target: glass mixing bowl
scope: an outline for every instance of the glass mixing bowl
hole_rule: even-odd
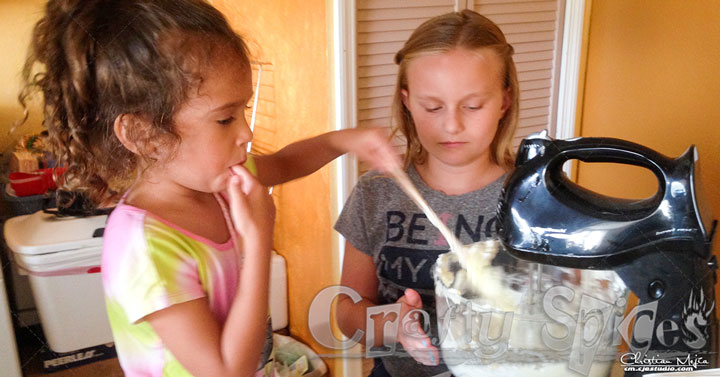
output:
[[[617,347],[622,339],[615,329],[622,320],[625,309],[628,290],[620,278],[612,271],[577,270],[521,261],[500,250],[492,262],[490,274],[486,273],[483,278],[496,280],[490,283],[496,294],[491,297],[482,294],[478,286],[482,281],[468,279],[468,272],[462,268],[455,253],[447,253],[440,256],[434,268],[439,344],[444,361],[455,376],[494,376],[511,377],[556,376],[609,376],[612,364],[617,358]]]

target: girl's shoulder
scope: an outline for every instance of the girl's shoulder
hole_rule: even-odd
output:
[[[109,216],[106,228],[106,236],[117,236],[129,239],[131,235],[144,238],[146,242],[168,244],[181,244],[185,245],[198,243],[213,247],[219,250],[224,250],[231,247],[231,242],[219,243],[215,242],[189,231],[178,225],[170,221],[147,210],[120,202]]]
[[[146,244],[149,240],[158,238],[161,233],[165,239],[170,238],[173,232],[171,228],[156,220],[152,214],[146,210],[120,202],[109,216],[104,234],[106,244],[120,245],[136,243],[143,239],[143,244]]]
[[[356,186],[356,190],[361,190],[364,192],[370,192],[381,191],[386,192],[390,189],[397,187],[393,178],[379,171],[372,170],[363,174],[359,179]]]
[[[107,237],[108,233],[113,234],[114,232],[121,233],[134,228],[142,228],[145,222],[147,215],[147,211],[124,203],[125,202],[120,201],[109,215],[106,225],[105,236]]]
[[[391,178],[383,173],[376,170],[369,170],[359,177],[359,182],[364,182],[372,180],[378,178]]]

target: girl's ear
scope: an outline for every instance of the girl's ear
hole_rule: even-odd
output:
[[[409,108],[408,104],[409,100],[408,98],[409,94],[407,89],[401,89],[401,99],[404,106],[409,110]]]
[[[503,114],[508,110],[512,103],[513,99],[513,93],[512,89],[508,87],[504,89],[503,94],[503,101],[502,110]]]
[[[113,129],[115,135],[123,146],[134,154],[138,154],[138,147],[134,140],[128,136],[133,133],[137,134],[137,127],[143,127],[142,122],[137,116],[130,114],[119,114],[114,121]]]

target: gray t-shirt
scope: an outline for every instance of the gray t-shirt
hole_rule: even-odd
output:
[[[447,242],[437,229],[430,223],[426,216],[396,184],[394,180],[377,172],[369,172],[361,177],[346,203],[334,227],[358,250],[373,257],[378,280],[379,305],[394,303],[403,296],[405,288],[412,288],[421,295],[424,310],[430,314],[431,330],[430,339],[437,340],[437,327],[435,313],[434,283],[432,269],[438,256],[449,251]],[[408,176],[429,205],[464,244],[485,240],[495,235],[496,210],[505,176],[501,177],[482,188],[462,195],[448,195],[428,187],[412,165],[407,170]],[[395,355],[381,358],[391,376],[434,376],[448,370],[443,363],[437,367],[428,367],[416,362],[400,347]]]

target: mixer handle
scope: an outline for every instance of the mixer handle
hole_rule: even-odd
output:
[[[665,175],[664,171],[671,171],[675,161],[651,149],[635,143],[623,140],[611,138],[590,138],[580,138],[568,140],[556,140],[555,145],[558,149],[558,155],[563,157],[560,162],[564,162],[571,159],[577,159],[584,162],[603,162],[633,165],[647,168],[653,171],[654,173],[661,182],[665,180]]]

